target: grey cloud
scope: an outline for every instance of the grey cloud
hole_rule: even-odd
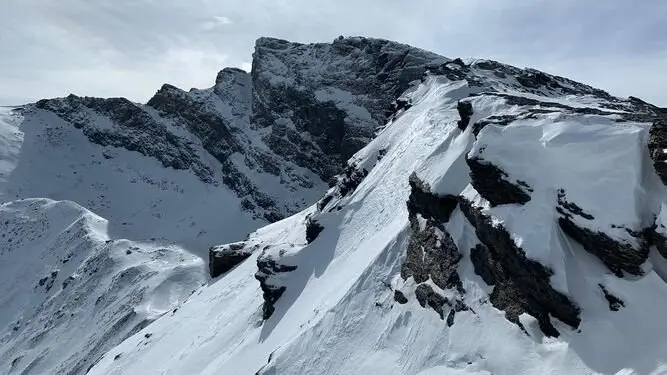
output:
[[[634,2],[623,0],[465,0],[431,0],[411,1],[389,0],[342,0],[338,1],[274,0],[215,1],[211,0],[59,0],[6,0],[0,20],[0,103],[35,100],[45,96],[60,96],[72,92],[83,95],[125,96],[144,102],[165,81],[185,88],[211,86],[217,71],[226,66],[242,66],[250,61],[254,40],[265,35],[305,42],[331,40],[339,35],[363,35],[393,39],[451,56],[491,58],[521,66],[529,66],[572,77],[611,91],[615,94],[639,96],[667,106],[667,78],[660,67],[667,66],[667,3],[661,0]]]

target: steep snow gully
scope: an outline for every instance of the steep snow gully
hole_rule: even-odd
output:
[[[0,211],[1,322],[0,371],[10,374],[446,374],[667,374],[667,329],[661,312],[667,305],[667,166],[667,111],[635,98],[621,99],[586,85],[531,69],[520,69],[489,60],[452,60],[394,42],[363,38],[340,38],[330,44],[300,44],[262,37],[257,43],[252,73],[223,69],[213,89],[182,91],[166,84],[145,107],[122,99],[69,98],[48,100],[0,113],[0,183],[3,202]]]

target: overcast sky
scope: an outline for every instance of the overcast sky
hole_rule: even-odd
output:
[[[125,96],[136,101],[146,101],[165,81],[183,88],[212,86],[217,72],[225,66],[248,68],[255,39],[260,36],[273,36],[303,42],[330,41],[339,35],[361,35],[393,39],[437,52],[448,57],[472,57],[491,58],[523,67],[533,67],[588,83],[621,96],[635,95],[662,106],[667,106],[667,0],[270,0],[0,0],[0,104],[16,104],[70,93],[93,96]]]

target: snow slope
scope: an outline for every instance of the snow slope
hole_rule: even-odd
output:
[[[26,199],[0,205],[0,222],[2,241],[0,245],[0,263],[3,267],[0,276],[0,355],[1,373],[47,373],[80,374],[85,372],[99,356],[164,313],[172,310],[205,282],[207,277],[202,267],[202,260],[175,246],[110,239],[108,232],[108,221],[72,202],[43,199]]]
[[[90,372],[94,374],[458,374],[659,374],[667,372],[667,329],[662,323],[661,302],[667,300],[664,260],[653,245],[660,245],[649,232],[665,200],[665,190],[651,164],[646,144],[654,112],[643,104],[611,97],[602,91],[564,79],[483,60],[443,64],[400,98],[407,104],[370,144],[353,156],[350,171],[345,172],[317,205],[253,233],[245,244],[256,251],[246,261],[198,291],[174,314],[165,316],[108,352]]]

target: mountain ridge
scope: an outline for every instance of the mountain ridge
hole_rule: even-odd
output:
[[[47,344],[64,335],[55,329],[38,349],[18,340],[8,315],[5,334],[14,350],[5,353],[13,372],[83,373],[83,366],[95,374],[138,373],[302,373],[386,373],[509,374],[518,368],[532,375],[548,371],[582,373],[620,371],[626,363],[647,374],[653,360],[661,359],[659,341],[652,352],[624,354],[615,344],[621,336],[639,346],[644,337],[659,337],[661,330],[635,324],[651,295],[664,295],[666,232],[664,225],[665,138],[663,110],[635,98],[621,99],[587,85],[531,69],[520,69],[490,60],[445,58],[407,45],[379,39],[351,37],[328,43],[302,44],[271,38],[258,39],[251,73],[233,68],[221,69],[212,88],[184,91],[165,83],[145,106],[120,98],[102,99],[72,96],[44,100],[0,115],[4,165],[0,164],[0,197],[7,212],[31,197],[73,200],[109,220],[104,241],[130,239],[141,254],[166,248],[208,259],[212,280],[192,293],[176,293],[169,306],[178,306],[149,325],[123,326],[123,333],[104,337],[104,349],[79,358],[82,368],[58,360]],[[59,271],[47,282],[65,296],[69,270],[45,263],[38,274]],[[140,312],[145,300],[97,312],[113,315],[124,309]],[[510,337],[506,342],[492,336],[477,344],[465,338],[488,331]],[[37,319],[51,320],[54,312],[37,309]],[[205,270],[204,262],[194,262],[197,276]],[[606,362],[599,356],[614,352],[617,357]],[[647,322],[658,322],[657,314],[648,314]],[[602,333],[606,324],[616,328],[609,334]],[[25,316],[36,311],[18,306]],[[158,271],[156,277],[169,277],[169,271]],[[524,351],[546,362],[523,357]],[[20,326],[19,335],[35,328]],[[437,347],[445,339],[448,350]]]

